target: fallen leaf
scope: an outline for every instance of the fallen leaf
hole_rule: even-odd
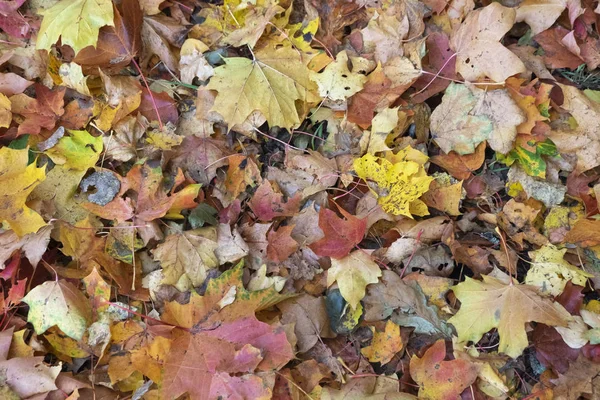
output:
[[[499,42],[515,23],[516,13],[515,9],[505,7],[498,3],[492,3],[486,7],[470,12],[465,20],[451,38],[450,45],[457,55],[456,60],[456,71],[466,80],[471,82],[487,77],[496,82],[503,82],[510,76],[525,72],[525,67],[518,57],[512,53]]]
[[[57,121],[64,113],[64,102],[65,88],[59,88],[53,91],[40,84],[34,85],[36,94],[36,98],[34,99],[24,94],[20,94],[10,97],[11,107],[12,113],[21,115],[25,119],[19,126],[18,131],[19,135],[26,134],[39,134],[42,128],[52,130],[55,126]]]
[[[361,354],[367,358],[371,362],[377,362],[383,365],[389,363],[396,354],[401,351],[404,347],[400,333],[400,327],[392,322],[391,320],[388,320],[385,326],[385,332],[378,332],[375,328],[371,328],[373,334],[373,338],[370,345],[361,349]]]
[[[61,39],[62,44],[71,46],[76,54],[82,49],[88,46],[95,46],[97,42],[100,28],[106,25],[114,26],[113,18],[114,18],[112,2],[106,0],[61,0],[41,13],[44,17],[38,35],[36,49],[50,50],[51,46]]]
[[[567,7],[567,2],[564,0],[526,0],[518,5],[516,12],[516,22],[526,22],[531,28],[533,34],[536,35],[551,27],[553,24]]]
[[[325,236],[317,241],[310,244],[309,247],[317,254],[321,256],[327,256],[335,258],[342,258],[347,256],[351,250],[363,240],[366,230],[366,220],[358,218],[348,213],[344,210],[340,208],[343,218],[338,217],[334,211],[322,207],[319,213],[319,227]]]
[[[421,165],[413,161],[403,161],[392,163],[386,159],[378,158],[366,153],[363,157],[354,160],[354,170],[361,179],[375,182],[377,190],[370,187],[372,191],[378,195],[378,201],[384,210],[395,215],[402,215],[412,218],[412,214],[423,215],[429,215],[426,207],[418,198],[427,191],[433,178],[426,175]]]
[[[14,150],[3,146],[0,150],[0,220],[6,221],[14,232],[20,237],[36,232],[46,224],[42,217],[35,211],[26,205],[27,198],[37,185],[38,185],[44,180],[46,176],[44,167],[38,168],[35,163],[28,164],[28,149],[18,150]]]
[[[165,241],[157,246],[153,253],[154,259],[160,262],[163,269],[164,278],[162,284],[175,284],[181,277],[184,273],[189,278],[194,286],[199,286],[206,280],[208,269],[215,268],[219,265],[215,252],[217,248],[217,242],[216,231],[211,228],[203,228],[195,230],[179,232],[168,236]]]
[[[517,133],[516,127],[525,121],[525,116],[519,107],[505,90],[485,91],[472,86],[451,83],[446,90],[440,106],[435,109],[431,116],[431,128],[434,140],[446,154],[453,150],[461,155],[471,154],[481,142],[487,140],[491,148],[501,153],[507,153],[512,149]]]
[[[365,75],[361,74],[357,71],[352,71],[348,69],[348,64],[349,60],[346,51],[342,51],[336,55],[336,60],[328,65],[323,72],[319,73],[311,72],[310,79],[317,83],[320,96],[336,101],[340,101],[345,100],[361,90],[367,79]]]
[[[600,165],[598,156],[600,153],[600,137],[598,136],[600,116],[600,103],[595,102],[583,94],[583,92],[572,86],[560,85],[564,96],[564,101],[561,107],[571,114],[575,119],[577,124],[576,128],[569,130],[560,129],[562,130],[551,131],[549,136],[556,145],[558,149],[561,153],[574,154],[577,158],[576,171],[583,172]]]
[[[571,280],[574,285],[585,286],[588,278],[595,276],[586,272],[570,264],[563,258],[568,249],[559,249],[553,245],[548,244],[543,247],[535,251],[529,252],[532,262],[532,264],[525,278],[525,283],[532,286],[537,286],[541,293],[550,294],[554,296],[561,294],[567,282]]]
[[[476,365],[465,360],[459,359],[444,361],[446,357],[446,346],[444,340],[437,340],[425,353],[421,359],[414,355],[410,359],[410,375],[419,386],[419,398],[432,400],[441,399],[459,398],[461,392],[476,380],[478,373],[478,369]]]
[[[344,298],[353,309],[356,309],[360,301],[365,295],[365,291],[368,284],[376,283],[381,275],[381,271],[378,265],[374,262],[369,254],[363,250],[357,250],[340,259],[332,258],[331,263],[332,265],[327,272],[327,286],[331,286],[336,281],[341,293]]]
[[[282,128],[289,128],[296,127],[300,124],[301,120],[295,105],[295,100],[305,100],[314,87],[314,83],[309,79],[309,71],[302,59],[293,49],[285,47],[277,50],[265,49],[257,52],[255,61],[239,57],[225,58],[225,65],[216,68],[206,89],[218,91],[212,110],[218,112],[231,127],[235,125],[244,123],[254,111],[258,111],[264,116],[271,126],[278,126]],[[230,95],[235,92],[235,96]]]
[[[553,326],[566,326],[570,318],[570,314],[560,305],[542,297],[538,292],[537,288],[527,285],[516,284],[508,285],[495,278],[484,275],[482,282],[468,278],[452,288],[456,296],[461,302],[461,307],[457,314],[448,320],[457,329],[459,340],[463,342],[471,341],[477,343],[491,328],[498,328],[500,339],[498,351],[514,358],[518,357],[527,346],[528,342],[525,330],[525,323],[534,321]],[[515,304],[519,304],[518,309],[511,306]]]
[[[33,325],[35,330],[38,335],[43,333],[53,326],[57,326],[67,335],[76,340],[80,340],[83,336],[90,322],[91,316],[91,311],[86,298],[75,286],[68,282],[63,280],[46,282],[34,288],[24,297],[22,301],[28,304],[30,309],[28,315],[28,321]]]

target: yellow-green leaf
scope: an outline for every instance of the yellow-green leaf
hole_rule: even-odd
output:
[[[529,252],[532,262],[531,266],[525,279],[525,283],[539,287],[542,292],[557,296],[561,294],[565,287],[568,281],[572,281],[575,285],[585,286],[588,278],[594,277],[594,275],[586,272],[572,265],[562,258],[568,249],[559,249],[555,246],[551,244],[547,244],[538,250]]]
[[[478,281],[468,277],[463,282],[451,288],[461,303],[460,311],[448,321],[457,329],[459,341],[477,343],[483,335],[492,329],[497,327],[500,338],[498,351],[506,354],[514,358],[518,357],[529,344],[525,328],[525,323],[534,321],[551,326],[567,326],[571,316],[559,303],[554,302],[549,298],[542,297],[535,286],[517,284],[509,285],[493,277],[483,275],[483,281]]]
[[[44,17],[38,34],[36,45],[36,49],[50,50],[51,46],[57,42],[60,36],[62,44],[71,46],[76,54],[82,49],[88,46],[96,46],[100,27],[108,25],[113,26],[113,5],[111,0],[61,0],[49,9],[42,12]]]
[[[377,278],[381,276],[381,270],[366,251],[358,250],[351,253],[346,257],[339,259],[331,258],[331,267],[327,272],[327,285],[330,286],[336,281],[342,296],[354,310],[360,301],[365,295],[366,285],[379,282]]]
[[[433,178],[426,175],[423,166],[413,161],[401,161],[393,164],[386,159],[379,158],[367,153],[362,157],[354,160],[354,170],[361,179],[374,182],[377,186],[373,191],[377,194],[379,203],[386,212],[396,215],[403,215],[411,218],[415,210],[419,209],[419,215],[427,210],[421,210],[421,204],[418,199],[428,190]]]
[[[91,318],[91,310],[87,300],[81,291],[69,282],[60,280],[62,281],[48,281],[32,289],[22,300],[29,305],[28,320],[33,326],[38,335],[43,333],[51,327],[56,325],[64,333],[71,338],[77,340],[81,340],[86,330]]]
[[[36,212],[28,207],[25,203],[29,195],[46,177],[44,167],[39,168],[33,163],[28,165],[29,153],[28,149],[17,150],[4,147],[0,149],[0,221],[6,221],[14,232],[21,237],[27,234],[37,232],[45,223],[42,217]]]
[[[299,114],[296,108],[296,101],[309,101],[313,96],[311,92],[315,89],[314,83],[309,79],[309,71],[299,54],[293,48],[286,47],[275,50],[268,48],[256,53],[256,60],[238,57],[226,58],[225,64],[215,69],[215,74],[211,79],[206,89],[218,91],[212,110],[218,112],[232,128],[235,124],[241,124],[255,111],[260,112],[271,126],[277,126],[288,129],[299,125],[304,116]]]

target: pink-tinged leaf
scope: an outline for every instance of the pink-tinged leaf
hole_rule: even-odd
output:
[[[263,377],[255,375],[231,376],[225,373],[218,373],[215,376],[211,386],[210,399],[241,399],[264,400],[270,400],[272,397],[272,387],[274,383],[274,378],[268,385]]]
[[[273,329],[270,325],[259,321],[254,317],[240,318],[230,323],[224,323],[216,329],[204,332],[206,336],[218,337],[232,343],[243,345],[249,344],[262,350],[263,361],[258,365],[258,370],[267,371],[273,369],[278,369],[282,367],[294,357],[293,352],[282,327]]]
[[[443,91],[449,84],[451,79],[458,79],[455,69],[456,63],[451,60],[454,58],[454,51],[450,48],[448,36],[440,32],[435,32],[427,37],[426,43],[428,51],[428,65],[424,66],[424,70],[430,73],[422,75],[413,85],[417,90],[424,90],[411,98],[416,103],[420,103],[432,96]],[[439,76],[434,75],[439,74]]]
[[[39,357],[25,357],[13,358],[9,360],[0,361],[0,370],[3,371],[4,382],[12,391],[23,399],[58,389],[54,383],[61,369],[61,366],[48,367],[43,361],[44,357]]]
[[[547,65],[552,68],[564,68],[575,69],[584,62],[579,56],[572,53],[562,43],[563,38],[570,32],[559,26],[544,31],[535,36],[534,39],[544,50],[544,60]]]
[[[24,94],[20,94],[10,97],[11,105],[11,111],[24,117],[25,119],[19,126],[18,131],[18,135],[29,134],[39,134],[42,128],[50,130],[54,128],[59,117],[63,115],[64,111],[64,98],[66,87],[61,87],[55,90],[51,90],[40,84],[35,85],[36,98],[30,98]]]
[[[0,93],[1,93],[7,96],[11,96],[22,93],[26,89],[34,82],[25,79],[13,73],[0,73]]]
[[[3,16],[0,13],[0,29],[6,33],[10,36],[20,38],[26,38],[30,36],[31,25],[29,23],[19,12],[15,11]]]
[[[283,194],[275,193],[271,184],[268,180],[264,180],[262,184],[260,185],[248,205],[260,221],[271,221],[273,218],[287,216],[293,216],[298,213],[302,194],[298,193],[293,197],[284,202]]]
[[[12,342],[14,327],[10,327],[10,328],[0,332],[0,361],[6,360],[8,356],[10,347]]]
[[[19,304],[25,295],[26,286],[27,278],[17,281],[17,283],[12,285],[9,291],[8,295],[6,299],[7,306],[10,307]]]
[[[267,257],[274,262],[283,262],[298,249],[299,245],[291,236],[292,231],[295,225],[286,225],[288,226],[281,227],[276,231],[270,231],[267,236],[268,241],[267,252]]]
[[[177,123],[179,117],[178,114],[176,103],[172,97],[165,92],[158,93],[150,91],[145,86],[142,90],[142,98],[141,103],[138,109],[139,112],[150,121],[157,121],[157,110],[160,118],[163,123],[170,122],[174,124]],[[152,98],[154,98],[154,103],[152,99]],[[156,109],[154,105],[154,104],[156,104]]]
[[[252,373],[258,366],[263,358],[261,354],[261,350],[249,344],[246,344],[239,350],[235,353],[231,367],[227,369],[230,373],[239,373],[237,372],[246,373]]]
[[[455,399],[459,397],[463,390],[473,383],[477,377],[479,368],[474,364],[466,360],[461,359],[457,359],[449,361],[444,361],[446,354],[446,346],[444,340],[439,340],[426,351],[422,358],[413,355],[410,361],[410,374],[413,379],[419,386],[419,398],[438,399]]]
[[[367,226],[367,218],[360,219],[350,214],[343,210],[340,210],[345,219],[338,217],[334,211],[322,207],[319,216],[319,226],[324,233],[324,237],[318,241],[313,243],[309,246],[318,256],[327,256],[335,258],[342,258],[348,255],[353,248],[363,240]]]

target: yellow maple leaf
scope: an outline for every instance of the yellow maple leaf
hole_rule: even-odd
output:
[[[96,45],[100,28],[107,25],[114,26],[114,17],[112,0],[61,0],[49,9],[42,12],[44,17],[38,34],[36,49],[50,50],[51,46],[57,42],[60,36],[62,44],[71,46],[76,54],[83,48]]]
[[[27,234],[37,232],[37,230],[46,224],[40,215],[25,205],[27,198],[37,185],[45,179],[45,168],[37,168],[34,162],[28,165],[29,153],[28,149],[17,150],[4,147],[0,149],[0,221],[6,221],[14,232],[20,237]]]
[[[341,259],[331,258],[331,266],[327,272],[327,285],[330,286],[335,282],[337,282],[341,295],[354,310],[358,306],[360,301],[365,295],[366,285],[373,283],[378,283],[378,277],[382,276],[381,270],[366,251],[362,250],[358,250],[351,253],[347,256]]]
[[[12,120],[11,103],[8,97],[0,92],[0,128],[5,128],[9,127]]]
[[[420,196],[427,192],[433,178],[426,175],[422,165],[414,161],[400,161],[393,163],[384,159],[368,154],[355,160],[353,166],[356,173],[361,179],[375,183],[376,187],[370,186],[373,191],[378,197],[378,202],[386,212],[396,215],[402,215],[412,218],[412,214],[419,215],[428,215],[427,207],[419,200]]]
[[[560,295],[569,281],[576,285],[585,286],[588,278],[594,277],[594,275],[586,272],[572,265],[563,258],[567,249],[559,249],[550,243],[537,250],[528,253],[532,260],[532,265],[527,274],[524,282],[530,285],[539,287],[542,292],[556,296]]]
[[[378,362],[384,365],[391,361],[395,354],[402,350],[404,345],[400,333],[400,327],[390,320],[388,320],[386,324],[384,332],[379,332],[374,327],[370,327],[373,333],[373,338],[371,344],[361,350],[362,355],[366,357],[371,362]]]
[[[461,342],[478,342],[484,334],[497,327],[500,340],[498,351],[506,354],[514,358],[518,357],[528,345],[525,323],[533,321],[542,323],[551,326],[567,326],[571,316],[559,303],[554,302],[550,299],[540,296],[536,287],[528,285],[518,284],[509,285],[496,278],[483,275],[483,281],[478,281],[467,277],[465,281],[453,287],[453,292],[461,302],[460,311],[447,321],[454,325],[458,333],[458,337]]]
[[[277,126],[288,129],[298,126],[304,117],[299,115],[296,106],[296,101],[310,102],[317,100],[312,93],[316,88],[315,84],[309,79],[309,71],[298,52],[290,47],[285,47],[277,49],[266,48],[256,52],[256,60],[238,57],[225,58],[225,64],[215,69],[215,74],[211,79],[206,89],[218,91],[212,110],[220,114],[231,127],[237,124],[241,124],[255,111],[259,111],[266,119],[270,126]]]

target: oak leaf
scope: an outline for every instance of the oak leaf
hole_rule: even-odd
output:
[[[437,340],[425,353],[421,359],[414,354],[410,361],[410,375],[419,386],[419,399],[440,400],[459,398],[461,392],[476,380],[478,373],[478,369],[476,365],[465,360],[459,359],[444,361],[446,357],[446,346],[444,340]]]
[[[570,314],[559,304],[541,296],[536,287],[520,284],[506,284],[498,279],[484,275],[482,282],[467,277],[465,281],[451,288],[461,303],[461,309],[448,322],[454,325],[458,333],[459,340],[464,342],[469,341],[478,342],[484,334],[493,328],[497,328],[500,338],[498,351],[506,354],[514,358],[518,357],[528,345],[525,324],[533,321],[553,326],[566,326],[570,318]]]
[[[26,205],[27,196],[44,180],[46,176],[44,167],[38,168],[35,163],[28,164],[29,154],[29,149],[17,150],[11,149],[7,146],[0,149],[0,220],[6,221],[14,232],[21,237],[28,234],[37,232],[45,223],[42,217],[36,212]]]
[[[367,285],[378,282],[378,279],[381,275],[381,270],[370,254],[364,250],[357,250],[340,259],[331,258],[331,266],[327,272],[327,286],[331,286],[335,282],[337,282],[341,295],[353,309],[356,309],[360,301],[365,295]]]
[[[60,36],[62,44],[71,46],[76,54],[82,49],[88,46],[95,46],[97,42],[100,28],[106,25],[114,26],[113,18],[114,18],[112,1],[107,0],[61,0],[50,8],[42,12],[44,17],[38,35],[36,45],[36,49],[50,50],[51,46],[57,42]]]

